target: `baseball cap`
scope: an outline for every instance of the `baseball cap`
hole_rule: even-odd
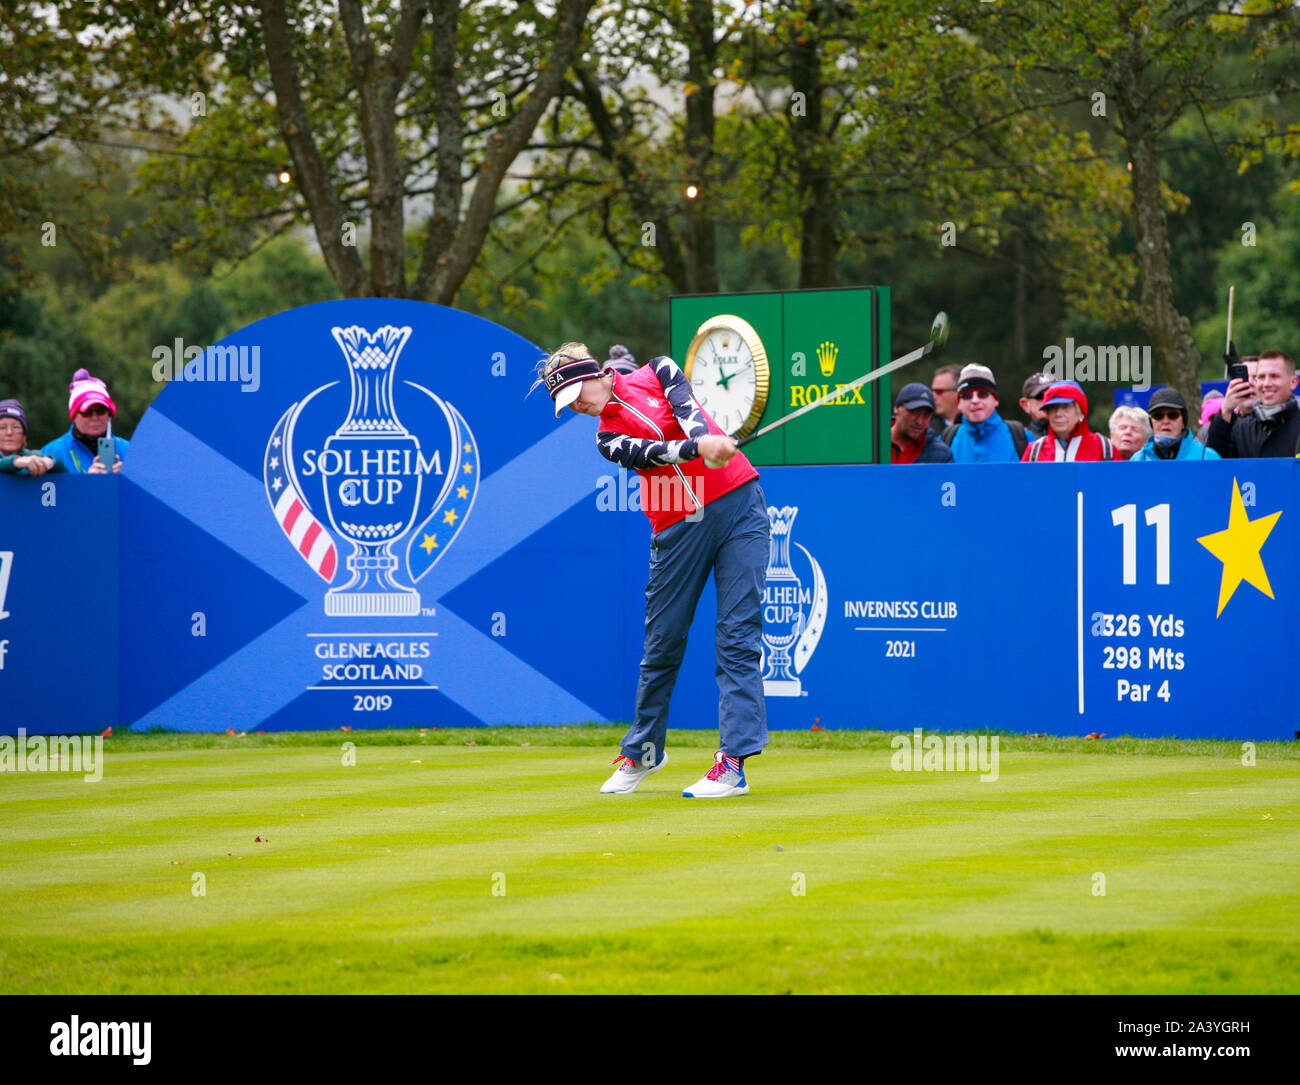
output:
[[[1038,398],[1042,393],[1054,383],[1041,373],[1036,373],[1027,378],[1022,385],[1021,398]]]
[[[1061,381],[1053,384],[1044,392],[1042,405],[1044,409],[1053,405],[1072,403],[1077,404],[1086,417],[1088,410],[1088,405],[1085,393],[1079,385],[1072,381]]]
[[[68,404],[69,418],[73,418],[78,414],[97,404],[105,406],[111,415],[116,416],[116,407],[103,380],[90,375],[87,369],[82,368],[77,370],[69,387],[70,392]]]
[[[903,386],[896,397],[894,405],[899,406],[912,410],[924,407],[934,410],[935,406],[935,399],[929,387],[919,382],[912,382]]]

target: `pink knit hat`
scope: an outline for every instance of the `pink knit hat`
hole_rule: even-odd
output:
[[[1223,395],[1212,390],[1203,400],[1200,421],[1200,425],[1205,425],[1213,416],[1221,411]]]
[[[70,385],[69,410],[70,419],[83,412],[89,407],[98,404],[104,405],[114,417],[116,413],[116,407],[108,392],[106,384],[101,380],[91,376],[87,370],[83,368],[77,370]]]

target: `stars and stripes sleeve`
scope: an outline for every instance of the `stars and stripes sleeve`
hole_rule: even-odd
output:
[[[695,458],[698,454],[697,442],[694,438],[676,441],[663,441],[645,438],[638,438],[618,433],[601,431],[597,436],[598,449],[605,458],[629,469],[638,470],[678,463]]]
[[[691,383],[683,371],[672,358],[665,356],[652,358],[649,363],[664,390],[666,399],[672,408],[679,425],[689,438],[697,439],[707,435],[710,431],[703,412],[693,393]]]
[[[600,432],[597,438],[599,451],[609,460],[630,469],[638,470],[684,462],[699,457],[698,440],[710,434],[708,422],[693,394],[690,381],[671,357],[657,356],[648,363],[663,389],[665,398],[687,439],[671,441],[638,438],[612,432]]]

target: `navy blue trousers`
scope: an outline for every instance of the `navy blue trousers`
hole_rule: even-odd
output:
[[[622,753],[642,763],[660,762],[665,748],[669,704],[698,600],[712,572],[717,595],[716,662],[720,748],[728,755],[742,757],[760,753],[768,741],[764,695],[760,665],[762,624],[761,609],[769,552],[769,522],[764,495],[756,478],[705,506],[698,521],[683,520],[652,536],[646,600],[645,643],[636,698],[636,717],[622,744]]]

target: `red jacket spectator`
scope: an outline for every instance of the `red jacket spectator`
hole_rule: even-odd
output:
[[[1042,406],[1048,420],[1049,432],[1028,446],[1022,457],[1022,462],[1075,462],[1113,460],[1113,447],[1109,439],[1091,431],[1086,420],[1088,405],[1085,393],[1076,382],[1062,381],[1054,384],[1045,392]]]

